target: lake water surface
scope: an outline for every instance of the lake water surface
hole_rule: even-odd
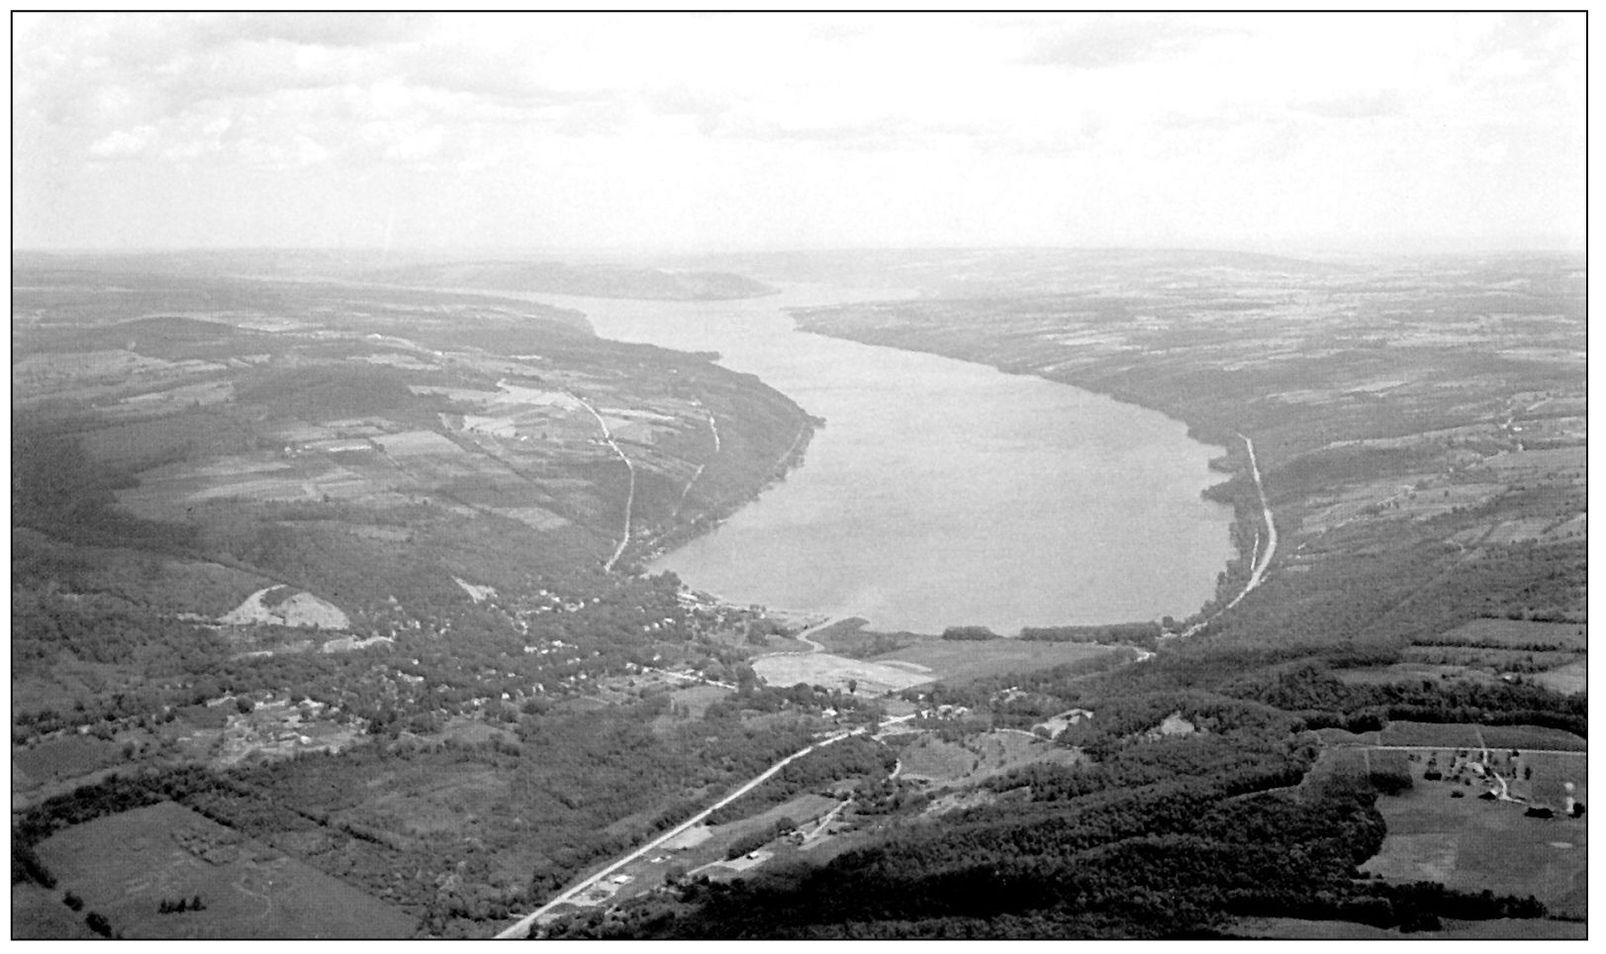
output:
[[[772,297],[730,302],[675,303],[531,296],[585,312],[601,337],[719,353],[726,368],[754,374],[827,422],[809,444],[804,464],[716,529],[656,561],[650,569],[675,571],[685,583],[739,603],[869,618],[872,628],[937,632],[950,625],[980,624],[1011,635],[1022,626],[1126,621],[1188,616],[1212,596],[1217,575],[1234,554],[1228,536],[1231,508],[1201,500],[1200,491],[1223,478],[1206,467],[1222,450],[1190,440],[1182,423],[1144,409],[1040,378],[1010,375],[976,364],[798,332],[782,308],[908,296],[801,286]]]

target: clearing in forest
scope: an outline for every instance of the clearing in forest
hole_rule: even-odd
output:
[[[165,802],[93,820],[61,831],[38,845],[38,854],[58,880],[58,887],[84,899],[84,912],[96,911],[127,938],[406,938],[414,933],[416,918],[345,883],[316,870],[263,843],[218,824],[179,804]],[[162,902],[194,899],[200,896],[204,910],[160,914]]]

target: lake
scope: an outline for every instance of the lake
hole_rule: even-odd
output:
[[[713,531],[658,559],[649,569],[674,571],[687,584],[731,601],[828,614],[864,616],[876,629],[939,632],[946,626],[980,624],[1009,635],[1023,626],[1100,623],[1189,616],[1213,595],[1217,575],[1234,555],[1228,532],[1231,508],[1202,500],[1200,491],[1223,478],[1206,467],[1223,450],[1191,440],[1182,422],[1073,387],[950,359],[796,332],[784,308],[907,296],[795,285],[777,296],[729,302],[663,303],[539,295],[532,298],[584,311],[601,337],[719,353],[724,367],[754,374],[827,422],[809,444],[804,464]]]

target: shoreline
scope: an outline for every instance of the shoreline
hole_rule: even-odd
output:
[[[1245,435],[1182,414],[1175,410],[1096,386],[1055,378],[1036,370],[1003,366],[931,348],[883,342],[802,326],[798,313],[812,310],[809,306],[782,309],[793,322],[795,332],[869,346],[935,356],[991,369],[1004,374],[1036,378],[1057,385],[1069,387],[1158,414],[1185,427],[1187,438],[1205,447],[1218,448],[1223,452],[1206,466],[1225,477],[1200,491],[1202,498],[1232,509],[1233,515],[1227,524],[1235,555],[1221,568],[1224,575],[1237,567],[1248,567],[1242,573],[1255,575],[1257,587],[1270,567],[1269,559],[1256,573],[1261,512],[1238,507],[1236,501],[1212,497],[1241,477],[1247,477],[1259,494],[1268,523],[1270,536],[1275,540],[1275,526],[1269,522],[1273,512],[1264,504],[1265,496],[1252,453],[1235,446],[1234,437],[1249,440]],[[1212,619],[1234,606],[1253,588],[1227,587],[1232,596],[1221,591],[1224,584],[1232,584],[1239,574],[1233,574],[1219,584],[1212,595],[1179,623],[1198,629],[1206,616]],[[873,304],[886,299],[869,298],[848,304]],[[1109,625],[1129,620],[1115,620],[1087,625]],[[1236,462],[1241,453],[1245,459],[1243,465]],[[1226,464],[1226,468],[1216,467],[1217,461]]]
[[[1253,479],[1252,466],[1232,433],[1215,426],[1123,394],[1049,376],[1027,368],[1005,367],[929,348],[882,342],[805,327],[800,318],[811,311],[921,297],[917,291],[878,289],[865,298],[827,305],[794,305],[777,309],[790,322],[792,334],[805,334],[872,347],[943,358],[1013,376],[1032,377],[1156,414],[1183,427],[1188,440],[1217,452],[1206,465],[1215,481],[1199,491],[1201,499],[1232,510],[1226,522],[1231,553],[1219,567],[1220,579],[1207,597],[1178,621],[1183,630],[1218,614],[1248,593],[1241,588],[1245,577],[1254,572],[1258,548],[1255,540],[1261,535],[1260,513],[1219,494],[1241,477]],[[824,422],[799,406],[791,396],[781,392],[804,415],[798,437],[778,461],[773,476],[749,496],[699,515],[692,521],[661,528],[655,537],[632,540],[617,561],[648,574],[648,565],[716,530],[801,465],[814,433]],[[817,282],[772,283],[780,295],[793,287],[813,287]],[[1107,625],[1135,621],[1130,619],[1111,619],[1075,625]],[[1169,614],[1157,610],[1153,620]],[[684,581],[689,589],[697,589],[692,582]],[[841,611],[861,615],[857,610]],[[1022,625],[1060,625],[1055,623]]]

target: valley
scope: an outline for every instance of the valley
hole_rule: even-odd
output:
[[[295,257],[244,276],[237,256],[21,260],[14,291],[12,660],[14,934],[128,936],[349,935],[605,937],[1294,936],[1359,930],[1473,936],[1525,919],[1555,934],[1576,923],[1577,852],[1581,821],[1511,820],[1421,777],[1401,796],[1382,767],[1423,747],[1521,747],[1543,783],[1511,790],[1555,815],[1562,783],[1583,802],[1587,650],[1583,349],[1579,272],[1555,257],[1326,264],[1254,256],[1029,251],[888,253],[853,261],[811,254],[676,263],[676,274],[752,275],[697,290],[783,290],[800,276],[920,289],[917,296],[794,307],[804,332],[954,357],[1074,385],[1166,413],[1222,449],[1208,498],[1231,507],[1234,551],[1206,602],[1174,616],[1032,625],[1002,636],[964,617],[926,632],[719,599],[645,564],[726,520],[799,463],[820,421],[769,384],[692,352],[599,339],[583,309],[518,296],[427,289],[425,281],[490,283],[450,262],[376,284],[365,265]],[[142,848],[119,863],[168,872],[156,881],[93,873],[83,863],[127,831],[141,830]],[[1525,857],[1537,900],[1461,832],[1488,831]],[[203,864],[233,886],[198,910],[170,909],[205,884]],[[333,883],[350,904],[311,905]],[[1186,877],[1204,864],[1222,872],[1216,884]]]

